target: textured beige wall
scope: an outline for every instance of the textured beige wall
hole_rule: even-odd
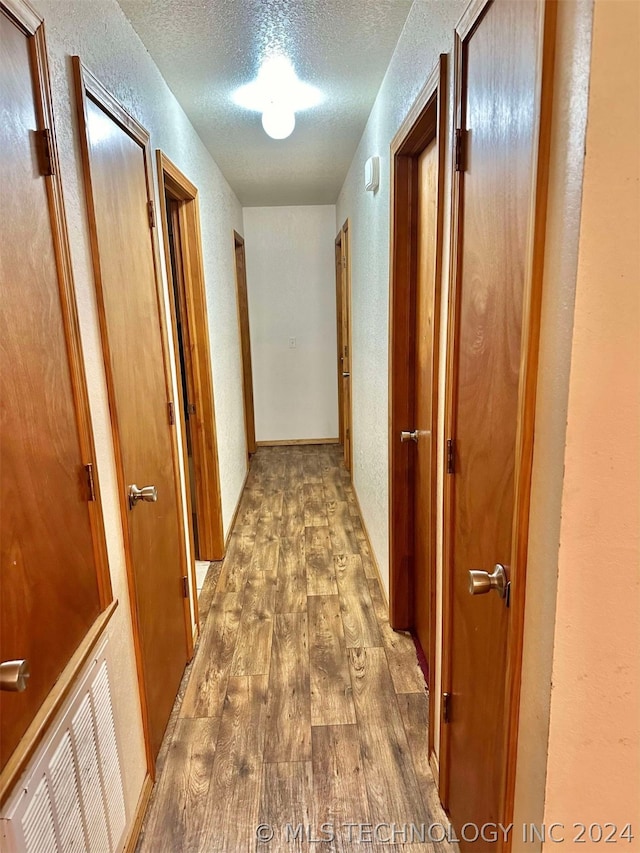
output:
[[[570,383],[561,530],[546,791],[545,822],[561,821],[571,839],[573,822],[634,824],[636,837],[633,843],[617,841],[626,849],[640,850],[640,551],[639,547],[640,439],[640,161],[638,142],[640,135],[640,4],[615,0],[596,0],[595,8],[584,183]],[[580,850],[601,845],[567,842],[564,848]]]
[[[228,527],[244,477],[246,465],[239,343],[237,329],[232,229],[242,232],[242,213],[240,205],[115,0],[35,0],[39,12],[44,16],[50,59],[54,106],[81,331],[104,512],[111,577],[119,606],[109,628],[116,666],[111,671],[114,711],[124,778],[126,807],[129,821],[137,803],[146,770],[136,677],[115,468],[93,280],[70,55],[76,53],[124,105],[150,131],[152,148],[161,147],[199,188],[203,238],[203,248],[211,338],[224,520]]]

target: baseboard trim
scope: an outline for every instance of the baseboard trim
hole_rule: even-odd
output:
[[[296,439],[281,440],[263,441],[256,441],[256,447],[290,446],[305,445],[315,445],[336,444],[340,444],[340,438],[334,438]]]
[[[384,584],[382,578],[379,566],[371,541],[366,524],[364,515],[362,511],[361,505],[355,485],[352,478],[351,484],[358,511],[362,522],[362,526],[369,549],[372,561],[376,572],[384,602],[387,610],[387,614],[389,614],[389,602]]]
[[[251,462],[249,462],[242,486],[240,490],[237,502],[225,539],[225,557],[228,547],[229,540],[235,526],[240,506],[249,475],[250,467]]]
[[[123,849],[124,853],[134,853],[146,813],[149,801],[153,788],[153,782],[150,775],[147,774],[144,781],[137,805],[132,826],[129,834]]]

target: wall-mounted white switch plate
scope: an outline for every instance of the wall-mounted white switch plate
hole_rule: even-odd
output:
[[[293,348],[292,349],[297,347],[297,339],[294,337],[290,337],[289,340],[289,348]]]

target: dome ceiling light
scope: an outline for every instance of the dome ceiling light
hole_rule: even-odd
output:
[[[295,126],[295,113],[318,105],[323,99],[321,92],[315,87],[298,79],[291,63],[285,56],[271,56],[264,60],[255,80],[237,89],[232,96],[236,104],[246,109],[262,113],[262,125],[266,133],[274,139],[284,139],[291,135]]]

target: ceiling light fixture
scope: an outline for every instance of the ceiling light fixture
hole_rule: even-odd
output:
[[[275,139],[285,139],[292,133],[295,126],[295,113],[315,106],[321,102],[324,97],[316,87],[299,80],[288,58],[278,55],[265,59],[255,80],[241,87],[234,92],[233,99],[236,104],[249,110],[261,112],[263,128],[268,135]]]

